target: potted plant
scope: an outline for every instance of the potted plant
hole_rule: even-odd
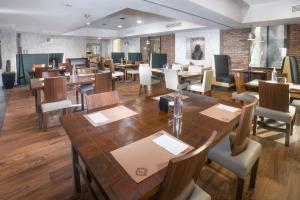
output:
[[[2,77],[3,87],[6,89],[10,89],[14,87],[15,79],[15,72],[11,72],[11,62],[12,61],[8,60],[6,62],[6,72],[4,72],[2,73]]]

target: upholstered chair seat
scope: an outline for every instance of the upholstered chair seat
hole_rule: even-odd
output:
[[[49,112],[62,109],[68,108],[72,106],[72,104],[71,100],[66,99],[66,100],[59,101],[55,102],[45,103],[41,105],[42,112]]]
[[[192,180],[181,193],[177,196],[176,200],[186,199],[187,200],[211,200],[211,198],[209,194],[207,193],[194,182],[194,180]]]
[[[262,145],[254,140],[248,139],[248,145],[246,150],[236,156],[231,156],[232,151],[231,150],[231,146],[229,136],[227,136],[213,148],[209,151],[208,156],[209,159],[218,163],[231,171],[237,175],[238,177],[243,179],[250,171],[255,163],[258,159],[261,153],[262,147]]]
[[[205,71],[204,72],[203,79],[202,83],[200,83],[190,84],[187,89],[192,91],[199,92],[203,94],[206,92],[210,92],[211,90],[212,81],[213,77],[213,71],[211,70],[207,70]]]
[[[291,105],[295,107],[297,113],[300,113],[300,100],[293,100],[291,104]]]
[[[258,100],[259,98],[259,94],[256,92],[246,91],[241,93],[233,92],[232,95],[232,99],[241,101],[246,102],[252,102],[254,97],[255,98]]]
[[[277,121],[279,121],[287,123],[291,123],[294,117],[296,112],[296,108],[293,106],[289,106],[289,112],[284,112],[275,110],[262,107],[257,106],[255,112],[255,114],[259,116],[273,119]]]
[[[124,76],[124,72],[118,71],[114,71],[116,72],[112,73],[112,76],[115,77],[123,77]]]
[[[129,74],[133,74],[134,75],[139,74],[139,70],[131,69],[127,70],[128,75]]]

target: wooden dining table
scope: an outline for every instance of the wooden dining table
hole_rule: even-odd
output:
[[[128,69],[137,68],[139,67],[139,64],[126,64],[116,63],[115,66],[115,68],[120,69],[124,72],[124,79],[127,80],[127,71]]]
[[[196,72],[182,71],[178,71],[178,76],[182,78],[189,78],[194,77],[201,76],[204,74],[200,72]],[[151,71],[155,73],[158,73],[164,75],[164,69],[162,68],[151,68]]]
[[[210,97],[187,92],[183,93],[190,98],[184,99],[184,104],[182,120],[182,129],[179,135],[173,131],[173,114],[159,111],[158,102],[154,100],[150,97],[145,99],[139,99],[128,101],[123,104],[127,107],[138,113],[138,114],[124,119],[96,127],[91,124],[81,113],[72,113],[66,116],[60,118],[62,125],[70,139],[73,159],[73,165],[74,181],[76,192],[80,192],[81,188],[80,173],[93,194],[95,194],[91,186],[91,181],[99,188],[105,199],[132,200],[148,197],[157,191],[164,178],[166,172],[166,168],[164,168],[148,178],[139,183],[135,182],[115,159],[110,152],[114,150],[142,139],[160,130],[164,130],[170,134],[176,136],[184,142],[196,148],[204,144],[215,129],[218,133],[214,145],[226,136],[231,131],[238,125],[239,115],[227,123],[208,116],[198,113],[220,102],[229,105],[240,107],[232,102],[226,102]],[[83,162],[84,168],[79,163],[79,156]],[[87,173],[83,170],[87,168]]]
[[[38,122],[39,128],[42,128],[42,119],[41,102],[42,104],[41,92],[44,88],[43,78],[38,78],[36,79],[30,79],[30,88],[33,93],[35,97],[35,103],[36,111],[38,114]],[[90,74],[88,75],[74,76],[70,76],[70,78],[65,77],[67,86],[76,86],[88,84],[92,84],[95,82],[95,78],[94,74]],[[115,79],[113,79],[112,82],[112,87],[114,91],[115,89]]]

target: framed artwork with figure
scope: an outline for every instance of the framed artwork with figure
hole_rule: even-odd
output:
[[[204,60],[205,58],[205,38],[203,37],[197,37],[195,38],[188,38],[187,41],[187,59],[190,60]]]

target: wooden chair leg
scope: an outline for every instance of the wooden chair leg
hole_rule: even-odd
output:
[[[258,159],[253,166],[251,170],[250,182],[249,187],[251,188],[255,188],[257,173],[259,163],[259,159]]]
[[[254,115],[253,122],[253,135],[256,135],[257,127],[257,115]]]
[[[264,117],[260,117],[260,120],[263,125],[264,123]]]
[[[44,112],[43,111],[42,116],[43,128],[45,132],[47,129],[47,114],[48,113]]]
[[[139,96],[141,96],[141,94],[143,86],[141,85],[140,84],[139,92]]]
[[[146,98],[148,95],[148,86],[144,86],[145,94]]]
[[[285,146],[289,146],[290,140],[290,136],[292,129],[291,130],[291,125],[292,124],[286,123],[286,127],[285,142]]]
[[[67,113],[67,109],[65,107],[63,110],[63,115],[66,115]]]
[[[294,117],[291,124],[291,130],[290,135],[293,135],[294,124],[296,119],[296,116],[294,116]]]
[[[237,200],[242,200],[243,196],[244,179],[242,179],[238,177],[237,184],[236,199]]]
[[[81,108],[83,112],[84,110],[84,96],[85,95],[81,94]]]
[[[77,89],[76,91],[76,104],[80,103],[79,102],[79,95]]]

